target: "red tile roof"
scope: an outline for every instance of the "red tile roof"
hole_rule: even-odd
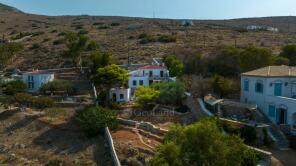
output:
[[[156,65],[148,65],[146,66],[141,67],[138,69],[164,69],[165,67],[164,66]]]

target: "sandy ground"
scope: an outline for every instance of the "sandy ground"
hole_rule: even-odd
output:
[[[109,165],[109,154],[104,145],[104,138],[100,136],[91,139],[87,137],[70,121],[63,123],[53,125],[42,120],[37,116],[25,115],[25,112],[13,111],[0,113],[0,164],[17,165],[45,165],[46,163],[53,162],[63,163],[65,165],[77,165],[81,164],[86,165],[103,165],[101,166]]]

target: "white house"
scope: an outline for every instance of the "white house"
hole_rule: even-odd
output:
[[[139,68],[136,70],[130,72],[129,74],[128,87],[132,89],[133,90],[138,87],[141,86],[148,86],[155,82],[167,81],[171,78],[169,76],[169,72],[167,69],[164,65],[148,65]]]
[[[131,99],[131,89],[129,88],[112,88],[109,92],[110,101],[111,99],[114,102],[129,102]]]
[[[269,66],[241,74],[241,102],[248,103],[255,103],[258,107],[272,122],[276,124],[290,127],[292,132],[296,134],[296,67],[282,66]]]
[[[52,73],[45,71],[41,71],[35,70],[37,71],[27,72],[22,74],[22,80],[27,84],[28,90],[28,91],[33,93],[38,92],[42,85],[52,81],[54,80],[54,73]]]

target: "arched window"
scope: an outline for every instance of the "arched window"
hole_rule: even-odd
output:
[[[255,86],[255,92],[258,93],[263,93],[264,85],[263,86],[263,81],[261,80],[257,80]]]
[[[244,91],[249,91],[249,79],[245,79],[244,81],[244,85],[243,88],[244,86]]]

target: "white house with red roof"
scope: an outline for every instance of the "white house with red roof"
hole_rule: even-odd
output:
[[[152,83],[164,81],[170,81],[169,72],[167,69],[164,65],[148,65],[139,68],[136,70],[130,72],[129,75],[128,87],[132,89],[134,89],[140,86],[148,86],[152,84]]]
[[[30,72],[26,72],[22,74],[22,81],[27,84],[28,92],[32,92],[33,93],[38,92],[42,85],[52,81],[54,80],[54,73],[46,71],[37,70]]]

